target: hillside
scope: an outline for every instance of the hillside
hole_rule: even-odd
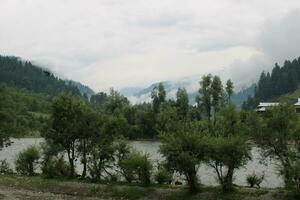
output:
[[[16,57],[0,56],[0,94],[8,101],[0,101],[0,113],[5,111],[5,118],[10,118],[9,122],[15,137],[22,136],[38,136],[47,122],[51,108],[51,102],[53,97],[63,91],[69,92],[80,95],[87,94],[88,98],[94,93],[91,89],[78,82],[63,80],[55,76],[50,72],[35,65],[28,61],[24,61]]]
[[[65,91],[77,94],[86,93],[91,96],[94,92],[89,88],[77,82],[71,81],[71,85],[70,82],[59,78],[49,71],[33,64],[29,61],[23,61],[22,59],[15,57],[4,56],[0,56],[0,83],[5,83],[7,86],[22,89],[26,89],[37,93],[41,93],[48,94],[54,96],[63,91]]]
[[[264,101],[268,101],[280,99],[281,100],[285,99],[289,101],[295,101],[298,97],[298,92],[300,81],[300,57],[291,61],[287,60],[284,62],[283,66],[279,66],[276,62],[275,66],[271,72],[262,72],[260,76],[259,80],[255,85],[255,92],[253,96],[248,98],[243,104],[243,108],[248,109],[253,108],[257,106],[259,102]]]

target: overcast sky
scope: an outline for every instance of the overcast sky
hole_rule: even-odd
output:
[[[128,0],[0,0],[0,55],[13,55],[28,59],[47,67],[64,77],[80,81],[98,91],[105,90],[110,87],[120,88],[130,86],[146,86],[151,83],[163,80],[168,80],[225,69],[230,69],[233,76],[237,76],[242,79],[249,73],[256,73],[262,69],[266,69],[276,62],[281,63],[285,59],[290,59],[300,56],[300,0],[294,0]]]

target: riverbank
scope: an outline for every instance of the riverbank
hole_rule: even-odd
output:
[[[106,200],[111,199],[122,200],[126,199],[131,200],[154,200],[158,199],[163,200],[178,200],[182,199],[201,200],[220,200],[218,199],[231,200],[282,200],[287,199],[285,190],[281,189],[255,189],[243,187],[238,187],[235,192],[224,195],[218,187],[204,187],[197,195],[189,195],[183,186],[156,185],[152,185],[145,187],[141,185],[134,184],[116,183],[111,184],[103,183],[96,184],[77,180],[55,179],[45,179],[39,176],[29,177],[14,175],[0,175],[0,199],[10,200],[19,199],[28,199],[49,200],[55,199],[92,200],[97,199]]]

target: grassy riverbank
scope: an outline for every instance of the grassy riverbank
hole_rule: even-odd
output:
[[[112,184],[101,183],[97,184],[75,180],[55,179],[45,179],[39,176],[31,177],[12,175],[0,175],[0,199],[37,199],[41,200],[46,199],[107,199],[152,200],[153,199],[170,200],[184,199],[197,200],[217,200],[221,199],[226,200],[252,200],[256,199],[261,200],[281,200],[288,199],[285,190],[256,189],[244,188],[237,188],[236,191],[228,194],[223,194],[219,188],[213,187],[204,187],[198,194],[194,195],[188,194],[183,186],[149,185],[151,186],[145,187],[140,185],[116,183]]]

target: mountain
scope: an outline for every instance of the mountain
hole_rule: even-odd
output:
[[[20,89],[26,89],[26,90],[38,93],[42,93],[54,96],[58,94],[63,91],[65,91],[77,94],[82,94],[86,93],[88,96],[94,94],[94,93],[89,87],[85,86],[78,82],[68,80],[64,80],[56,76],[47,69],[41,67],[33,64],[29,61],[25,61],[20,58],[11,56],[0,56],[0,83],[5,83],[7,86]]]
[[[89,98],[96,93],[93,90],[87,86],[82,84],[79,82],[78,82],[71,80],[66,80],[66,83],[72,86],[74,86],[78,88],[81,94],[82,95],[86,94],[88,97]]]
[[[185,88],[187,91],[189,96],[190,104],[195,104],[195,98],[198,94],[199,85],[199,81],[201,80],[202,75],[196,75],[192,76],[183,78],[170,81],[162,81],[162,85],[163,84],[167,93],[167,98],[175,99],[178,88]],[[245,101],[250,94],[251,97],[254,93],[254,87],[252,79],[247,79],[245,82],[245,79],[235,80],[230,79],[234,82],[235,93],[232,97],[233,102],[238,105],[241,105],[243,101]],[[144,102],[144,101],[148,102],[152,99],[150,98],[152,89],[160,83],[153,83],[148,87],[140,90],[136,93],[132,95],[124,95],[129,98],[131,102],[136,103]],[[223,83],[230,78],[230,74],[225,70],[219,71],[211,74],[220,76],[223,82]]]
[[[274,68],[269,72],[262,72],[258,81],[255,86],[255,92],[253,96],[248,98],[243,104],[244,109],[249,109],[253,108],[257,106],[259,102],[266,101],[272,101],[280,99],[290,99],[290,101],[295,101],[299,97],[294,96],[299,93],[293,93],[299,89],[300,81],[300,57],[291,61],[287,60],[284,62],[283,66],[280,66],[276,63]],[[293,100],[290,98],[296,98]]]

